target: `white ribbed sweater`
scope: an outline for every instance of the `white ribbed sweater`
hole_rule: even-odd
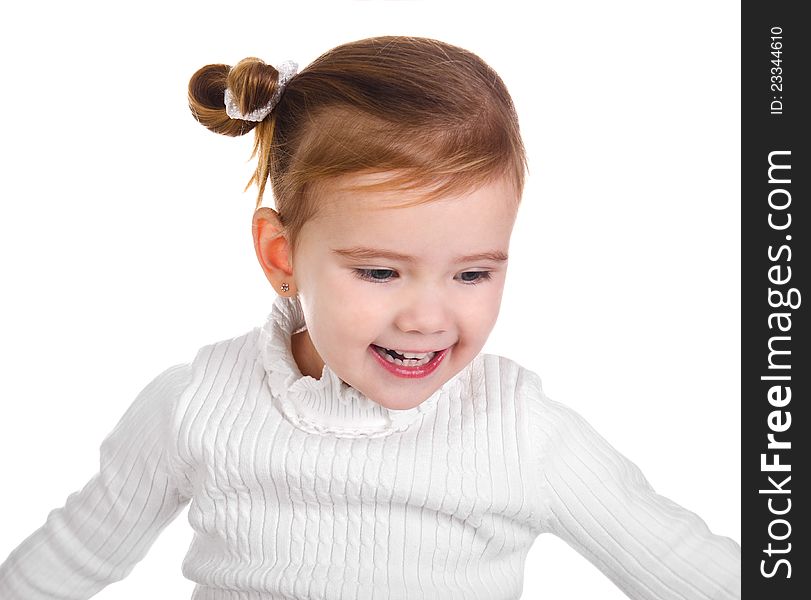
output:
[[[327,366],[319,380],[301,374],[290,352],[290,335],[305,326],[298,300],[278,297],[265,325],[242,336],[200,348],[192,363],[170,367],[148,384],[101,446],[100,471],[61,508],[51,511],[45,524],[19,545],[0,567],[0,597],[4,600],[61,600],[89,598],[105,586],[126,576],[145,554],[163,528],[190,502],[188,517],[195,534],[181,570],[197,584],[192,600],[371,599],[515,600],[521,596],[525,558],[536,536],[547,531],[558,535],[595,564],[632,599],[731,599],[740,597],[740,547],[731,539],[714,535],[697,515],[654,493],[638,468],[617,452],[576,413],[544,396],[539,376],[508,359],[483,353],[418,407],[402,411],[386,410],[340,380]]]

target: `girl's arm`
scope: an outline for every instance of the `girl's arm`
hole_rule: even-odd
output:
[[[576,412],[546,397],[541,389],[539,376],[526,371],[529,384],[529,410],[533,438],[541,449],[540,461],[541,489],[549,510],[543,528],[559,536],[595,565],[631,598],[649,600],[729,600],[741,598],[741,565],[740,546],[730,538],[714,535],[700,517],[666,498],[655,493],[639,469],[610,445]]]
[[[22,542],[0,567],[0,597],[4,600],[77,600],[89,598],[109,584],[124,578],[145,555],[159,534],[190,499],[181,491],[180,479],[173,474],[168,459],[172,446],[170,436],[173,405],[191,380],[191,365],[184,364],[171,367],[159,375],[143,389],[110,434],[102,442],[100,452],[100,470],[81,490],[70,495],[63,507],[51,511],[44,525]]]

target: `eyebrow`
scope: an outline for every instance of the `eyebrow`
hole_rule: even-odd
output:
[[[341,256],[352,259],[362,259],[383,258],[412,264],[416,262],[416,258],[396,252],[387,250],[365,247],[352,247],[343,249],[332,249],[333,252]],[[454,263],[472,262],[482,260],[488,260],[496,262],[504,262],[508,260],[508,256],[503,252],[496,250],[483,252],[468,255],[458,256],[454,259]]]

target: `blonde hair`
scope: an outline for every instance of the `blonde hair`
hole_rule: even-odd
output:
[[[417,201],[400,205],[407,206],[431,201],[451,192],[463,192],[503,176],[511,180],[519,202],[524,184],[526,158],[514,106],[501,77],[479,57],[461,48],[428,38],[390,36],[370,38],[341,45],[322,55],[290,80],[269,116],[259,123],[229,118],[225,112],[224,93],[227,86],[244,115],[267,104],[277,87],[278,71],[257,58],[246,58],[232,67],[222,64],[206,65],[193,74],[189,83],[189,105],[194,117],[211,131],[235,137],[256,130],[252,158],[258,155],[257,168],[247,187],[256,182],[259,189],[256,207],[260,206],[268,177],[271,183],[276,209],[294,248],[303,224],[317,213],[317,195],[312,193],[313,185],[333,177],[351,174],[392,172],[395,176],[361,187],[365,189],[390,189],[427,190]]]

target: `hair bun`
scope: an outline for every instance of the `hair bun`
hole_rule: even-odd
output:
[[[243,116],[259,111],[271,102],[279,86],[279,73],[275,67],[267,64],[258,58],[250,57],[242,60],[230,70],[227,80],[227,86],[234,106]]]
[[[223,64],[212,64],[204,66],[192,75],[188,87],[189,106],[194,117],[211,131],[230,136],[240,136],[250,131],[256,126],[256,122],[230,118],[226,112],[225,93],[226,87],[234,104],[241,114],[247,115],[267,105],[273,96],[278,86],[278,72],[272,65],[268,65],[258,58],[250,57],[242,60],[233,67]]]

